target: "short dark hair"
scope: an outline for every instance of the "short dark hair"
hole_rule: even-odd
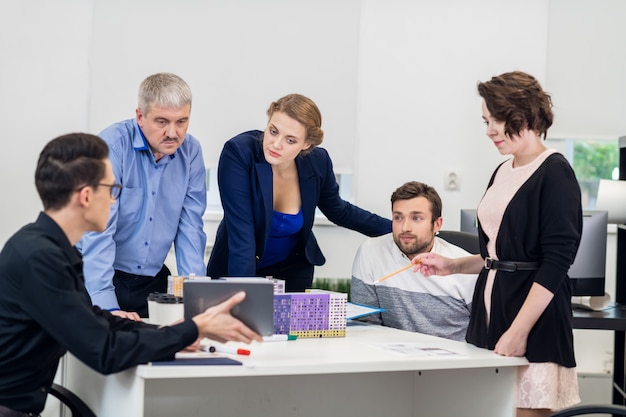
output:
[[[391,196],[391,204],[393,210],[393,204],[398,200],[407,200],[419,197],[425,197],[431,204],[432,221],[434,222],[437,218],[441,217],[442,209],[442,204],[440,196],[434,188],[420,182],[412,181],[404,184],[394,191]]]
[[[63,208],[69,202],[72,193],[82,186],[92,186],[96,188],[98,184],[105,176],[105,160],[108,156],[108,146],[102,139],[97,136],[85,133],[72,133],[55,138],[48,142],[40,154],[35,174],[35,184],[45,210],[55,210]]]
[[[536,132],[545,139],[548,129],[553,123],[552,101],[550,95],[544,91],[539,83],[532,75],[519,71],[514,71],[492,77],[490,81],[479,82],[477,88],[480,95],[484,100],[487,108],[493,117],[497,120],[505,123],[505,132],[509,137],[519,134],[522,129],[527,128]]]

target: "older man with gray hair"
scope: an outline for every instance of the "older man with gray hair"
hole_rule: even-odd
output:
[[[190,117],[192,96],[190,88],[182,78],[170,73],[157,73],[146,78],[140,85],[138,105],[135,118],[116,123],[100,132],[99,136],[107,142],[114,173],[124,190],[119,201],[112,206],[110,218],[105,233],[85,235],[79,246],[83,253],[86,285],[93,303],[118,315],[138,320],[140,316],[147,317],[147,296],[152,292],[166,292],[167,278],[171,273],[164,262],[170,249],[174,243],[179,276],[205,272],[204,254],[206,242],[202,217],[206,208],[206,175],[201,146],[198,140],[187,133]]]

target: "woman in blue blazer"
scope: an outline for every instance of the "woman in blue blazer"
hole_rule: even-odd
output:
[[[312,285],[314,265],[324,265],[325,259],[312,232],[316,206],[333,223],[370,236],[377,236],[392,232],[389,220],[355,206],[341,199],[331,160],[326,150],[318,147],[322,142],[321,113],[313,101],[301,95],[290,94],[272,103],[267,111],[269,120],[265,131],[250,131],[242,133],[226,142],[221,154],[218,167],[218,181],[224,217],[218,228],[214,245],[207,268],[207,275],[213,277],[270,276],[286,280],[286,292],[303,291]]]

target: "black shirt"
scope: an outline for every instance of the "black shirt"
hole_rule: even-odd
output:
[[[191,319],[175,326],[162,328],[113,316],[109,312],[92,305],[84,284],[81,254],[70,243],[61,228],[46,213],[41,213],[36,222],[25,226],[9,239],[0,253],[0,358],[0,404],[15,410],[37,413],[42,411],[61,356],[68,351],[92,368],[105,374],[117,372],[141,363],[172,358],[175,353],[196,340],[199,332]]]

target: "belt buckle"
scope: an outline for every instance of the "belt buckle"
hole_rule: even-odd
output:
[[[486,257],[484,263],[484,268],[488,270],[492,269],[492,267],[494,259],[490,257]]]

